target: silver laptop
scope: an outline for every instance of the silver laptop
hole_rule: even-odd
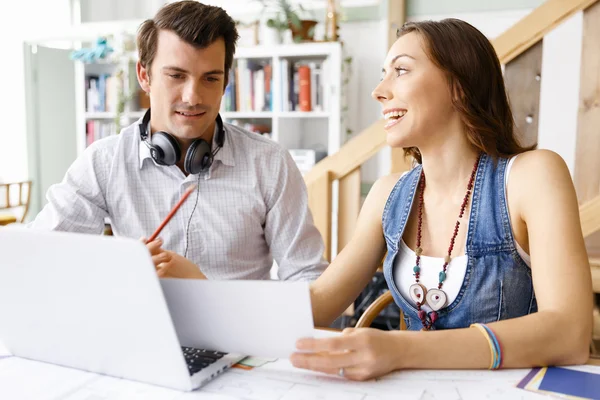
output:
[[[243,355],[181,346],[180,342],[149,253],[142,243],[132,239],[80,234],[36,231],[25,228],[6,227],[0,229],[0,340],[14,356],[45,362],[186,391],[199,387],[242,359]]]

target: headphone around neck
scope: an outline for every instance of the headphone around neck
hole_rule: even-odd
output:
[[[163,131],[154,132],[151,136],[149,135],[150,109],[148,109],[139,125],[141,139],[150,150],[151,157],[157,164],[168,166],[175,165],[181,158],[181,149],[175,137],[168,133]],[[222,120],[219,114],[216,121],[218,128],[214,139],[217,146],[213,152],[209,143],[202,139],[198,139],[194,140],[187,151],[184,161],[184,169],[189,174],[197,174],[207,170],[212,164],[214,157],[223,146],[225,139],[225,134]]]

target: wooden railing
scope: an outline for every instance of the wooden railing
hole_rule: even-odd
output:
[[[374,123],[347,143],[335,154],[326,158],[317,164],[305,177],[309,195],[309,204],[317,227],[323,236],[326,246],[326,256],[329,260],[332,250],[332,233],[335,229],[331,226],[333,205],[332,200],[332,182],[339,180],[339,194],[336,254],[348,243],[353,232],[360,208],[360,167],[386,145],[386,138],[383,128],[384,122],[381,120]],[[587,8],[599,0],[548,0],[501,35],[492,41],[494,47],[502,64],[507,64],[533,46],[546,34],[575,13]],[[600,229],[600,196],[580,207],[580,211],[584,236],[588,236]]]
[[[332,198],[332,182],[339,179],[339,191],[337,237],[337,254],[348,242],[353,232],[359,214],[361,198],[360,191],[361,178],[360,169],[361,165],[377,153],[385,144],[384,120],[376,122],[344,145],[339,152],[320,161],[305,177],[309,195],[309,206],[312,212],[315,223],[322,235],[325,243],[325,256],[330,260],[332,249],[332,231],[331,218],[333,209]]]

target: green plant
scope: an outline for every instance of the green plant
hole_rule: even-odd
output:
[[[280,18],[280,15],[276,15],[278,16],[274,18],[269,18],[266,22],[267,26],[276,30],[280,32],[282,32],[289,28],[288,24],[286,20]]]
[[[342,99],[342,105],[341,116],[342,124],[345,125],[346,135],[351,136],[354,131],[344,124],[347,120],[347,117],[349,109],[347,102],[348,94],[348,86],[352,73],[352,63],[353,59],[350,55],[343,58],[342,67],[342,87],[341,91]]]
[[[279,27],[284,29],[288,27],[288,24],[292,24],[297,27],[301,27],[301,19],[297,10],[304,11],[303,7],[300,4],[297,9],[287,0],[256,0],[263,5],[262,13],[263,12],[270,10],[275,12],[275,18],[269,19],[267,23],[269,26],[269,20],[273,28]]]
[[[124,88],[125,84],[123,74],[124,74],[121,68],[117,73],[118,79],[120,80],[120,84],[118,86],[117,103],[114,120],[117,134],[120,132],[121,128],[122,117],[125,112],[126,104],[134,98],[134,94],[132,93],[126,94]]]
[[[275,13],[275,17],[267,19],[267,26],[271,28],[276,29],[279,31],[283,31],[292,26],[297,29],[301,29],[302,25],[302,15],[307,15],[308,13],[300,3],[296,6],[292,5],[288,0],[257,0],[263,7],[261,12],[270,11]],[[308,36],[312,36],[314,33],[314,27],[309,30]],[[302,39],[295,36],[294,41],[299,41]]]

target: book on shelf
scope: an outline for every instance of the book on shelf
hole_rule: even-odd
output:
[[[238,59],[230,72],[228,85],[225,90],[221,108],[221,112],[233,112],[237,111],[246,112],[251,112],[272,111],[272,95],[271,91],[272,83],[272,66],[269,62],[243,59]]]
[[[259,134],[270,139],[272,138],[272,125],[268,123],[263,123],[249,122],[246,120],[242,120],[234,119],[228,122],[233,125],[238,126],[244,129],[254,133]]]
[[[102,121],[96,120],[88,120],[86,123],[86,145],[89,146],[94,142],[98,140],[102,139],[111,135],[115,135],[118,133],[116,129],[116,124],[113,122]]]
[[[117,77],[110,74],[101,74],[99,75],[87,75],[85,84],[86,88],[86,111],[90,113],[97,112],[113,112],[117,111],[119,87],[119,81]]]
[[[272,65],[267,61],[260,61],[245,59],[238,59],[230,71],[229,82],[226,88],[221,106],[221,112],[252,112],[273,111],[272,97],[273,75]],[[296,61],[285,58],[280,60],[281,74],[279,85],[282,91],[281,98],[280,110],[284,112],[295,111],[324,111],[326,102],[324,88],[326,80],[324,76],[327,60],[319,61],[310,60],[306,61],[300,60]]]
[[[323,75],[326,68],[327,60],[319,61],[293,61],[286,59],[281,59],[281,65],[282,77],[281,75],[282,99],[281,110],[285,112],[294,111],[310,112],[311,111],[324,111],[326,102],[324,98],[325,92],[324,88],[326,80]]]

